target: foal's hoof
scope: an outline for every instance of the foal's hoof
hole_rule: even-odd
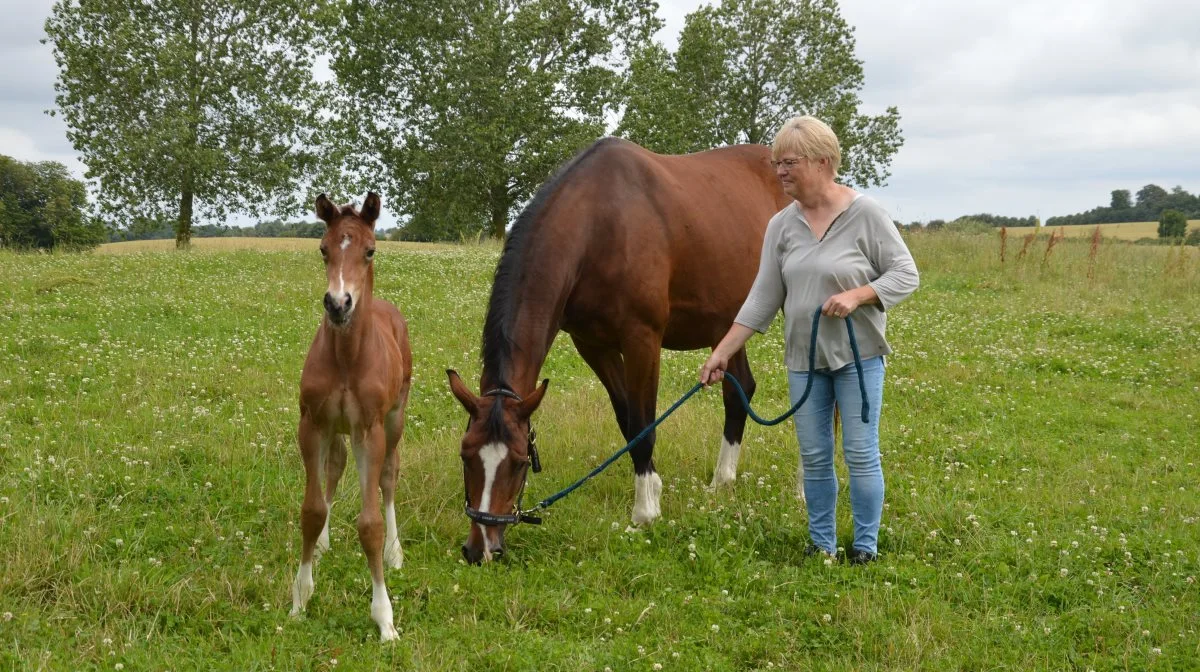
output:
[[[393,624],[388,623],[381,626],[381,643],[384,643],[397,640],[399,637],[399,633]]]

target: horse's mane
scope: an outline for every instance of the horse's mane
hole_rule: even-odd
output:
[[[495,272],[481,343],[481,357],[484,371],[490,373],[493,386],[511,390],[508,381],[513,352],[516,345],[513,339],[513,320],[517,311],[516,289],[522,278],[530,231],[551,197],[573,171],[604,147],[621,142],[615,138],[604,138],[592,144],[558,169],[556,173],[538,189],[534,197],[518,217],[507,237],[502,254]],[[500,409],[499,403],[493,410]]]

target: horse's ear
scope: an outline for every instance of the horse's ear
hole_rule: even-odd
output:
[[[318,217],[329,225],[339,214],[338,208],[327,198],[326,194],[322,193],[317,198],[315,204],[315,211]]]
[[[375,223],[379,216],[381,211],[380,196],[373,192],[369,192],[360,211],[360,217],[369,225],[374,228]]]
[[[549,379],[544,379],[541,385],[536,390],[517,405],[517,413],[520,418],[525,419],[530,417],[540,404],[548,387]]]
[[[473,416],[478,408],[479,400],[465,385],[456,371],[452,369],[447,369],[446,372],[448,376],[451,390],[453,394],[468,413]]]

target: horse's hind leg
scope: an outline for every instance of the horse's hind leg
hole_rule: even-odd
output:
[[[631,347],[624,349],[624,360],[629,403],[628,425],[625,432],[627,440],[631,440],[655,420],[658,383],[660,366],[658,340],[634,340]],[[647,524],[661,516],[661,501],[662,481],[656,471],[652,458],[656,435],[653,429],[630,450],[635,472],[635,499],[631,521],[636,525]]]
[[[722,441],[710,487],[715,488],[735,481],[744,431],[748,415],[732,383],[723,379],[722,385],[725,419]],[[728,372],[739,381],[748,399],[752,401],[756,388],[756,383],[750,369],[745,348],[737,352],[730,358]]]
[[[399,540],[395,511],[395,493],[398,476],[399,460],[398,444],[402,436],[404,419],[403,406],[388,415],[386,454],[380,481],[386,529],[383,557],[385,566],[398,570],[403,564],[403,550]]]
[[[307,415],[303,414],[299,425],[298,442],[305,470],[306,482],[301,514],[302,542],[301,563],[293,585],[293,604],[291,615],[297,617],[303,612],[314,590],[312,567],[318,539],[326,523],[328,515],[328,505],[321,492],[321,477],[331,437],[313,424]]]
[[[336,489],[345,468],[347,453],[343,435],[338,434],[333,436],[324,459],[325,481],[325,500],[328,511],[323,528],[317,542],[316,549],[318,556],[330,549],[330,522]]]

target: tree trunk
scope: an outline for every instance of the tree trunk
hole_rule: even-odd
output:
[[[190,184],[186,184],[181,194],[179,214],[176,226],[176,250],[186,250],[190,248],[191,228],[193,212],[193,199],[194,195]]]
[[[507,185],[500,185],[492,188],[490,202],[491,215],[490,232],[491,237],[502,242],[505,238],[509,211],[511,204]]]

